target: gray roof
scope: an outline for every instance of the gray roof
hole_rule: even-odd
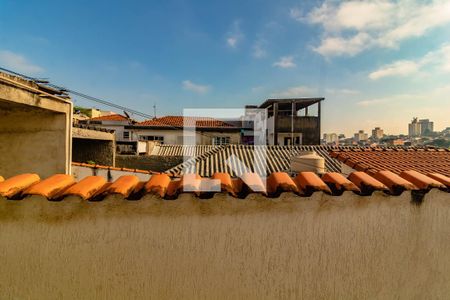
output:
[[[344,147],[318,146],[263,146],[241,145],[227,145],[225,146],[213,146],[209,151],[205,151],[200,155],[189,160],[170,169],[164,172],[172,176],[179,176],[183,175],[186,167],[187,173],[196,173],[203,177],[209,177],[218,172],[225,172],[234,177],[244,172],[244,168],[253,172],[264,173],[264,163],[262,156],[265,150],[267,155],[267,165],[265,172],[268,175],[273,172],[278,172],[282,171],[286,172],[290,172],[290,158],[297,155],[302,151],[314,151],[325,159],[325,165],[328,172],[341,172],[341,162],[329,156],[329,151],[339,149]],[[232,170],[226,162],[229,159],[234,168]],[[237,161],[238,158],[244,165],[240,165]],[[203,146],[189,146],[192,147],[205,147]]]

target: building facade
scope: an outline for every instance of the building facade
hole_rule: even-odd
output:
[[[211,118],[199,117],[171,116],[165,116],[126,126],[124,130],[130,132],[130,138],[139,141],[155,141],[161,144],[183,145],[184,144],[209,145],[241,144],[241,128],[232,124],[227,123],[223,121]],[[195,142],[193,139],[195,136]]]
[[[290,99],[268,99],[257,108],[262,109],[266,109],[267,113],[267,145],[319,145],[321,134],[321,102],[325,98],[292,98]]]

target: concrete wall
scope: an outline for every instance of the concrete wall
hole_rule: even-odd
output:
[[[41,177],[46,177],[56,173],[66,173],[70,169],[67,165],[68,144],[66,139],[67,135],[66,115],[44,110],[15,105],[9,105],[8,109],[6,106],[0,107],[0,174],[6,177],[10,177],[18,174],[30,172],[38,173]]]
[[[28,299],[235,299],[446,299],[450,293],[450,194],[434,190],[425,196],[423,204],[419,206],[411,203],[408,192],[397,198],[375,193],[372,197],[360,197],[350,193],[338,198],[316,193],[312,198],[300,198],[285,194],[279,199],[268,200],[254,194],[242,201],[221,194],[210,200],[195,199],[186,194],[174,201],[163,201],[150,196],[138,201],[126,201],[113,197],[101,202],[88,202],[73,198],[58,202],[50,202],[39,197],[34,197],[19,201],[8,201],[0,198],[0,266],[0,288],[3,298]]]
[[[70,173],[71,141],[72,103],[67,99],[63,99],[39,90],[37,85],[22,79],[2,73],[0,73],[0,175],[8,177],[27,172],[38,173],[41,177],[46,177],[56,173]]]
[[[150,156],[146,155],[142,156],[130,155],[116,155],[116,167],[121,167],[137,169],[148,170],[159,172],[165,171],[183,162],[183,156]]]
[[[115,166],[115,145],[114,141],[109,140],[87,139],[77,138],[73,138],[72,161],[85,163],[92,160],[96,164],[108,166]]]

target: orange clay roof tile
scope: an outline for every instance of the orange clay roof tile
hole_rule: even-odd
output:
[[[56,174],[26,189],[24,193],[26,195],[40,195],[47,198],[51,199],[59,193],[75,183],[74,179],[71,175],[61,174]]]
[[[157,194],[161,197],[164,197],[168,189],[171,180],[169,176],[165,174],[158,174],[152,176],[149,181],[145,184],[144,188],[147,193]]]
[[[348,178],[350,180],[356,185],[358,186],[361,191],[362,194],[371,194],[373,191],[378,190],[387,190],[387,188],[384,184],[372,177],[366,173],[359,171],[355,171],[350,174]]]
[[[364,196],[370,195],[374,190],[380,190],[396,195],[410,189],[419,189],[425,192],[432,188],[440,188],[444,191],[450,191],[450,189],[444,189],[445,185],[449,186],[449,178],[439,173],[432,173],[426,176],[416,171],[410,171],[402,172],[400,176],[388,171],[374,172],[374,178],[367,173],[357,171],[352,173],[346,178],[338,173],[325,173],[321,178],[313,172],[301,172],[293,179],[287,173],[279,172],[270,174],[266,181],[267,189],[261,177],[255,173],[247,173],[243,175],[243,180],[239,178],[231,178],[228,173],[216,173],[210,178],[203,178],[195,174],[186,174],[180,179],[173,180],[165,174],[152,175],[148,182],[142,182],[135,176],[122,176],[114,182],[110,183],[99,176],[89,176],[76,183],[70,175],[56,174],[40,182],[36,174],[25,174],[12,177],[0,183],[0,196],[8,198],[16,198],[28,195],[42,195],[50,200],[55,199],[60,200],[69,195],[76,195],[86,200],[94,201],[101,200],[109,194],[119,194],[130,200],[140,199],[146,193],[156,194],[165,199],[175,199],[179,193],[192,192],[201,197],[212,193],[224,191],[235,197],[244,198],[249,193],[256,192],[271,197],[277,197],[279,193],[287,191],[296,193],[302,196],[309,196],[315,192],[321,191],[336,196],[340,195],[345,191],[352,191]],[[204,187],[212,187],[215,189],[202,192]]]
[[[236,192],[234,188],[234,183],[231,178],[231,176],[227,173],[214,173],[212,177],[212,179],[220,180],[221,185],[221,189],[222,191],[226,191],[234,195],[236,194]]]
[[[99,121],[129,121],[129,119],[125,116],[118,114],[110,114],[112,115],[108,115],[96,117],[90,119],[88,120]]]
[[[62,192],[60,196],[62,197],[70,195],[75,195],[80,197],[85,200],[90,198],[103,188],[106,183],[106,179],[102,177],[96,176],[88,176],[81,180],[77,183],[69,187],[69,188]]]
[[[321,179],[327,184],[334,193],[341,193],[346,190],[350,191],[359,192],[360,192],[359,188],[352,182],[343,176],[342,174],[334,172],[330,172],[323,175]]]
[[[412,183],[416,186],[421,189],[429,189],[434,187],[439,188],[441,188],[445,186],[440,182],[436,180],[418,172],[413,170],[408,170],[410,171],[405,171],[400,174],[401,177]]]
[[[0,182],[0,195],[8,198],[12,197],[18,194],[23,191],[23,190],[40,181],[40,177],[36,174],[22,174],[10,178],[4,181]]]
[[[144,121],[136,124],[138,126],[161,127],[190,127],[194,126],[202,128],[235,128],[235,126],[220,120],[212,118],[204,117],[177,116],[165,116],[163,117],[157,118]]]
[[[378,171],[374,176],[375,180],[376,179],[388,187],[392,193],[396,194],[400,194],[405,190],[415,190],[418,188],[415,186],[410,182],[404,179],[398,175],[390,171]]]
[[[110,185],[105,192],[111,194],[119,194],[125,197],[126,198],[133,192],[138,184],[139,184],[139,180],[137,176],[131,175],[123,175]]]
[[[269,175],[267,179],[267,189],[269,194],[274,194],[282,192],[289,192],[287,191],[295,192],[299,192],[298,188],[293,180],[287,173],[281,172],[277,172]]]
[[[311,172],[300,172],[295,178],[294,180],[302,193],[309,195],[313,193],[315,191],[322,191],[331,194],[331,190],[315,173]]]
[[[330,156],[335,157],[342,162],[358,171],[364,171],[374,175],[377,171],[386,170],[399,174],[404,171],[413,169],[425,173],[438,173],[446,176],[450,176],[450,153],[447,149],[419,148],[363,148],[362,150],[357,148],[353,149],[345,149],[331,150]]]
[[[447,188],[450,188],[450,177],[448,177],[438,173],[428,173],[427,176],[437,181],[438,181],[447,186]]]
[[[250,173],[244,173],[241,178],[244,183],[254,192],[261,192],[266,193],[266,187],[263,182],[260,176],[256,173],[252,173],[248,172]]]
[[[1,175],[0,177],[0,182],[3,182],[4,180],[4,179]]]

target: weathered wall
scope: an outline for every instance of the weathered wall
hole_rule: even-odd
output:
[[[144,155],[140,156],[134,155],[116,155],[116,167],[122,167],[135,169],[148,170],[159,172],[165,171],[183,162],[183,156],[152,156]]]
[[[71,147],[67,142],[67,134],[66,115],[57,113],[53,113],[45,110],[24,108],[20,106],[14,106],[13,109],[4,107],[0,107],[0,173],[4,176],[9,177],[23,173],[35,172],[44,178],[56,173],[64,173],[68,172],[67,159],[67,147]]]
[[[17,201],[0,200],[0,290],[3,298],[32,299],[168,299],[271,299],[275,298],[308,299],[446,299],[450,293],[450,195],[433,189],[425,198],[421,207],[410,203],[409,193],[394,197],[377,194],[371,197],[360,197],[350,193],[338,198],[315,193],[312,198],[298,198],[285,193],[282,199],[268,200],[254,194],[242,201],[221,194],[210,200],[199,200],[185,194],[176,201],[164,201],[149,197],[136,202],[110,198],[102,202],[84,202],[74,198],[58,202],[50,202],[38,197]]]
[[[70,173],[72,104],[68,99],[63,99],[46,93],[37,89],[37,85],[20,78],[0,73],[0,174],[8,177],[22,173],[31,172],[38,173],[41,177],[46,177],[56,173]]]
[[[111,166],[115,166],[115,145],[114,141],[103,140],[89,139],[73,138],[72,145],[72,162],[81,162],[85,163],[89,161],[92,161],[100,165]]]

